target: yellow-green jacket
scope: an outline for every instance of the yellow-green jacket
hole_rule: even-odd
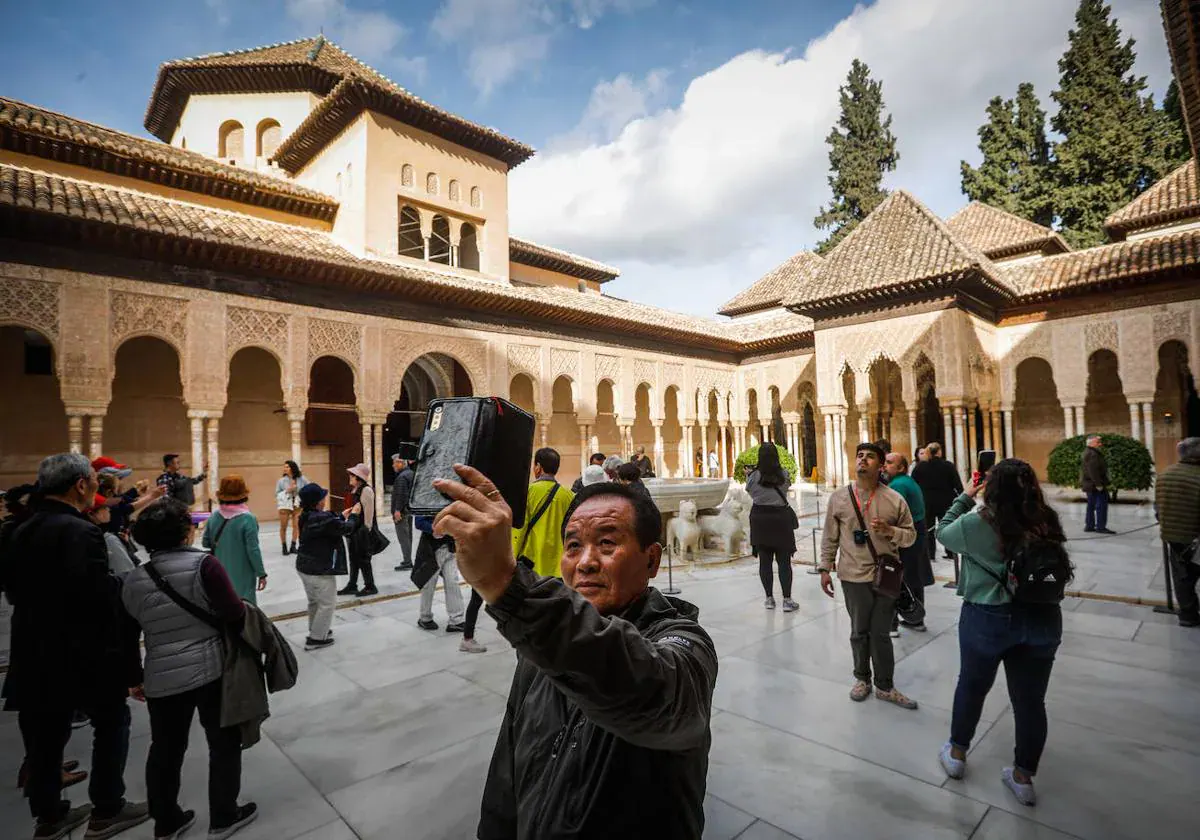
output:
[[[564,516],[574,497],[569,489],[548,478],[543,478],[533,482],[529,487],[526,508],[525,527],[513,529],[513,551],[518,560],[523,556],[534,564],[534,570],[538,575],[561,577],[561,559],[563,548],[561,533]],[[528,525],[544,502],[547,496],[555,486],[559,487],[548,507],[529,532]]]

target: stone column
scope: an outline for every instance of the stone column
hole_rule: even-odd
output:
[[[1001,430],[998,410],[993,407],[989,407],[987,428],[988,434],[987,440],[988,448],[995,450],[1001,450]]]
[[[652,421],[655,436],[654,447],[654,454],[655,472],[656,476],[661,477],[665,476],[664,444],[662,431],[663,421]]]
[[[908,419],[910,439],[910,455],[914,460],[920,445],[918,438],[917,421],[917,412],[914,410],[908,410]]]
[[[83,415],[78,413],[68,413],[68,428],[69,450],[72,453],[81,453],[83,448]]]
[[[823,416],[824,428],[825,432],[824,437],[824,448],[825,482],[827,486],[835,486],[836,482],[833,455],[833,415],[826,412]]]
[[[694,459],[694,425],[690,422],[683,428],[682,443],[684,451],[681,460],[681,467],[682,477],[694,477],[695,468]]]
[[[867,424],[866,412],[861,407],[858,413],[858,432],[859,438],[856,444],[865,441],[870,440],[870,436]]]
[[[708,477],[709,470],[708,463],[708,454],[709,450],[708,441],[708,427],[704,424],[700,424],[701,434],[701,472],[703,477]]]
[[[1063,406],[1064,422],[1064,431],[1065,437],[1074,437],[1074,426],[1073,411],[1071,406]]]
[[[583,472],[588,464],[589,457],[588,446],[591,437],[589,424],[583,423],[578,425],[580,436],[580,475],[582,476]]]
[[[943,410],[944,434],[945,440],[942,441],[945,457],[953,463],[957,463],[957,453],[954,443],[954,411],[948,407]]]
[[[88,438],[89,440],[89,457],[93,460],[99,457],[103,454],[103,415],[90,415],[89,420]]]
[[[838,424],[838,459],[840,467],[840,472],[839,477],[842,483],[848,482],[850,474],[849,465],[849,457],[846,450],[846,428],[847,414],[841,413],[837,414]]]
[[[191,430],[191,468],[194,474],[198,474],[204,462],[204,418],[196,412],[188,412]]]
[[[1152,461],[1154,461],[1154,444],[1153,421],[1153,402],[1142,402],[1142,409],[1144,436],[1143,442],[1149,451]]]
[[[374,423],[373,428],[374,453],[373,472],[373,486],[378,505],[382,502],[383,495],[382,491],[383,475],[383,442],[382,435],[383,423]]]
[[[289,419],[291,444],[292,458],[296,463],[302,465],[302,419],[291,415]]]
[[[1007,459],[1015,457],[1013,426],[1013,409],[1001,410],[1001,422],[1003,427],[1003,431],[1005,446],[1005,451],[1004,455]]]
[[[953,428],[955,444],[955,450],[958,457],[955,462],[961,477],[965,480],[970,476],[970,466],[967,462],[968,458],[964,433],[965,410],[960,407],[952,412],[954,424]]]
[[[1082,404],[1078,404],[1074,407],[1076,432],[1077,435],[1082,435],[1086,433],[1085,410],[1085,406]]]
[[[1129,407],[1131,427],[1131,437],[1136,440],[1141,440],[1140,408],[1139,403],[1135,402],[1129,402]]]
[[[789,433],[789,451],[797,462],[800,462],[799,423],[792,422],[788,425]]]
[[[727,429],[726,425],[722,423],[719,428],[718,437],[719,477],[724,478],[728,478],[727,438]]]
[[[964,433],[965,447],[964,451],[966,456],[965,459],[969,468],[974,458],[974,454],[977,448],[975,438],[974,410],[965,406],[962,410],[962,418]]]
[[[548,440],[549,420],[544,417],[538,417],[539,423],[540,447],[545,448],[548,444]]]
[[[219,418],[210,416],[207,420],[207,444],[208,456],[206,468],[208,473],[209,499],[215,498],[219,482]]]
[[[372,425],[368,422],[361,422],[362,438],[362,463],[366,464],[369,472],[370,471],[372,462]],[[367,484],[373,484],[373,481],[369,480]]]

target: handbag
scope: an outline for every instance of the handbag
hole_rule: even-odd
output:
[[[378,526],[378,519],[376,518],[367,537],[367,546],[369,553],[373,556],[381,553],[390,545],[390,541],[380,530]]]
[[[790,520],[792,531],[798,529],[799,523],[797,514],[788,501],[786,496],[777,485],[773,488],[780,497],[784,504],[784,506],[790,515]]]
[[[852,503],[861,529],[867,533],[866,544],[875,564],[872,588],[875,594],[894,599],[899,597],[903,589],[903,566],[900,558],[893,554],[879,554],[874,545],[852,486],[848,486],[847,490],[851,497]]]
[[[414,556],[413,568],[410,574],[410,579],[418,590],[423,589],[426,584],[439,573],[439,566],[436,556],[436,538],[425,532],[421,532]]]

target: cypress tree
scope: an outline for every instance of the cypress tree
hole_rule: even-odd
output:
[[[833,194],[832,200],[813,220],[818,229],[832,229],[830,235],[817,245],[817,253],[827,253],[888,195],[881,185],[884,173],[895,169],[899,156],[891,129],[891,116],[883,117],[882,82],[871,80],[869,66],[855,58],[844,85],[839,88],[841,116],[827,137],[831,175],[827,178]]]
[[[1160,136],[1160,146],[1158,153],[1161,157],[1160,167],[1165,171],[1170,171],[1192,158],[1177,81],[1173,78],[1163,98],[1161,109],[1157,109],[1157,114]]]
[[[984,156],[979,168],[971,167],[966,161],[961,162],[962,190],[968,197],[1047,226],[1052,222],[1051,192],[1048,185],[1049,147],[1045,132],[1045,115],[1031,83],[1021,83],[1015,101],[994,97],[989,103],[987,110],[988,121],[979,129],[979,147]]]
[[[1111,212],[1127,203],[1164,173],[1155,151],[1162,134],[1151,98],[1143,96],[1145,78],[1132,75],[1135,58],[1133,39],[1122,41],[1118,23],[1110,18],[1111,9],[1100,0],[1080,0],[1067,50],[1059,61],[1060,87],[1051,95],[1060,107],[1050,124],[1064,139],[1054,146],[1054,205],[1065,239],[1078,248],[1103,242],[1102,222]]]

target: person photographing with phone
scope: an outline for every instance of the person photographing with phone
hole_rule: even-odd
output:
[[[562,525],[561,579],[540,575],[516,559],[512,544],[512,510],[491,479],[472,467],[454,466],[459,480],[435,479],[432,486],[451,501],[434,519],[433,535],[455,539],[458,569],[483,599],[500,632],[517,650],[518,662],[484,790],[477,836],[483,840],[531,840],[548,837],[645,837],[699,840],[703,833],[712,695],[717,673],[717,655],[711,639],[697,622],[698,610],[690,603],[663,595],[649,584],[661,562],[661,516],[652,502],[625,486],[606,482],[585,487],[571,503]]]
[[[877,444],[864,442],[856,448],[856,479],[849,487],[829,495],[819,566],[821,590],[831,598],[835,597],[831,573],[836,565],[851,623],[851,637],[855,683],[850,692],[851,699],[859,703],[871,697],[873,676],[876,697],[907,709],[917,709],[917,704],[894,687],[894,654],[890,635],[896,599],[892,585],[899,581],[884,581],[878,576],[884,564],[896,564],[896,552],[913,544],[917,536],[911,512],[902,495],[881,484],[879,478],[885,454]]]

